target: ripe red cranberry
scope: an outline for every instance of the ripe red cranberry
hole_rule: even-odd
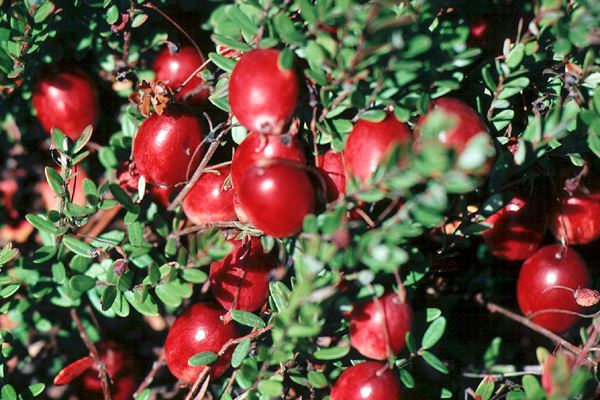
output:
[[[204,58],[194,47],[188,46],[179,47],[178,52],[172,53],[169,47],[165,47],[159,54],[153,64],[153,70],[156,75],[156,79],[165,82],[174,90],[178,89],[183,82],[199,67],[205,62]],[[195,76],[185,85],[177,95],[175,99],[191,104],[199,104],[208,98],[209,94],[208,88],[204,87],[204,81],[199,77]]]
[[[193,367],[188,364],[189,358],[198,353],[205,352],[218,352],[226,342],[237,337],[237,331],[233,324],[224,324],[222,318],[225,312],[220,306],[212,303],[199,303],[192,306],[182,313],[176,320],[169,331],[164,348],[166,362],[171,373],[184,383],[192,384],[206,366]],[[211,365],[211,377],[218,378],[225,372],[229,366],[232,350],[231,348],[226,354]]]
[[[72,199],[72,203],[83,207],[86,203],[86,198],[83,189],[83,181],[88,178],[87,174],[81,166],[77,166],[75,173],[76,175],[71,178],[69,186],[69,193]],[[42,200],[47,210],[57,210],[59,206],[59,200],[58,196],[50,186],[44,176],[37,187],[38,192],[41,194]],[[60,173],[60,168],[56,168],[59,173]]]
[[[232,251],[222,260],[213,262],[210,267],[210,289],[217,301],[226,309],[238,309],[253,312],[261,308],[267,299],[269,291],[268,273],[276,266],[276,259],[273,255],[264,253],[260,240],[256,236],[250,239],[242,240],[229,240],[233,247]]]
[[[388,358],[387,345],[389,340],[390,349],[393,354],[399,353],[404,347],[406,333],[412,329],[413,315],[411,306],[402,300],[396,292],[389,292],[377,300],[372,300],[355,308],[352,313],[350,321],[350,338],[351,344],[358,352],[367,357],[379,360],[384,360]]]
[[[229,100],[231,111],[241,124],[249,130],[257,133],[280,134],[295,111],[299,88],[297,76],[293,69],[284,69],[279,62],[280,51],[273,49],[257,49],[244,54],[237,63],[232,71],[229,83]]]
[[[160,114],[154,113],[142,123],[133,143],[133,158],[140,175],[144,176],[147,183],[164,186],[172,186],[186,181],[188,176],[192,174],[199,163],[201,154],[200,147],[204,139],[204,135],[201,125],[195,116],[185,109],[174,107]]]
[[[255,133],[250,133],[237,148],[232,161],[231,170],[231,179],[234,188],[237,188],[241,182],[242,178],[249,168],[259,160],[264,159],[285,159],[295,161],[302,163],[306,162],[301,142],[296,137],[269,135],[263,135]]]
[[[174,190],[172,187],[159,186],[151,185],[149,190],[152,198],[157,204],[162,206],[163,208],[167,208],[170,203],[170,199],[172,194]]]
[[[345,193],[346,189],[346,181],[344,160],[342,153],[338,153],[331,150],[328,150],[318,157],[317,163],[319,170],[325,181],[327,188],[327,201],[330,202],[335,200]]]
[[[268,235],[282,238],[293,235],[302,229],[304,217],[315,211],[315,192],[310,179],[304,168],[273,160],[273,164],[262,166],[257,164],[249,169],[242,179],[238,192],[240,205],[251,223]]]
[[[332,389],[330,395],[330,400],[401,400],[401,386],[396,372],[387,369],[384,363],[373,361],[367,361],[355,365],[347,369],[338,379]]]
[[[574,293],[559,287],[567,287],[573,290],[590,287],[591,282],[589,272],[585,261],[571,248],[561,249],[561,245],[556,244],[543,247],[525,261],[521,269],[517,283],[517,297],[520,309],[525,316],[543,310],[554,309],[575,312],[583,312],[582,307],[578,306],[574,298]],[[579,321],[579,316],[555,312],[546,312],[535,316],[532,320],[542,326],[557,333],[565,332]]]
[[[555,206],[550,218],[550,228],[555,237],[559,240],[566,236],[567,244],[585,244],[590,243],[600,238],[600,183],[595,186],[585,187],[579,187],[574,193],[570,194],[565,190],[562,190],[560,194],[560,203]]]
[[[138,381],[138,370],[135,359],[129,353],[116,343],[112,341],[105,341],[98,344],[97,348],[101,359],[104,363],[111,382],[111,396],[113,400],[127,400],[131,398],[137,387]],[[82,375],[81,398],[90,399],[103,399],[102,389],[97,366],[95,363]]]
[[[99,106],[98,93],[93,83],[85,73],[77,68],[69,71],[62,71],[52,74],[48,73],[43,75],[35,84],[32,96],[32,101],[39,120],[45,131],[50,133],[52,128],[57,128],[72,140],[76,140],[87,125],[95,125],[99,116]]]
[[[411,131],[405,124],[397,120],[393,113],[388,113],[384,120],[377,122],[372,122],[364,120],[360,120],[356,123],[347,140],[343,153],[346,170],[348,175],[356,176],[364,183],[370,178],[378,166],[394,145],[406,145],[411,139]]]
[[[494,226],[481,234],[483,238],[490,248],[494,256],[507,260],[523,260],[535,253],[542,241],[547,225],[548,215],[542,202],[515,196],[508,204],[494,214],[488,217],[485,222]]]
[[[216,222],[227,221],[236,219],[236,215],[233,203],[233,198],[234,192],[230,184],[225,182],[230,173],[230,166],[225,166],[212,171],[205,171],[183,201],[183,209],[187,217],[195,224],[204,224]]]

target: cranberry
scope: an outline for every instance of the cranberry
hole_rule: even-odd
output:
[[[183,82],[199,67],[205,62],[204,58],[194,47],[188,46],[183,46],[173,54],[167,46],[159,53],[153,65],[153,69],[156,75],[156,79],[167,83],[174,90],[178,89]],[[201,78],[195,76],[185,85],[177,95],[175,99],[191,104],[199,104],[206,100],[209,95],[209,90],[204,86],[205,84]]]
[[[88,125],[95,125],[99,116],[99,106],[98,93],[93,83],[85,73],[77,68],[69,71],[63,71],[53,74],[45,74],[35,84],[32,96],[33,105],[42,126],[46,132],[51,133],[52,128],[57,128],[72,140],[76,140]]]
[[[486,219],[486,223],[494,226],[482,233],[483,238],[490,248],[494,256],[507,260],[522,260],[532,255],[539,247],[547,227],[548,215],[542,202],[537,202],[532,199],[526,200],[520,197],[514,197],[510,202],[497,212]]]
[[[253,312],[259,309],[265,302],[268,296],[269,290],[268,274],[276,265],[276,259],[273,255],[264,253],[260,240],[256,236],[246,240],[229,240],[233,247],[232,251],[222,260],[213,262],[210,267],[210,288],[217,301],[226,309],[238,309]]]
[[[562,190],[560,194],[560,202],[554,209],[550,218],[550,228],[555,237],[559,240],[566,239],[569,244],[585,244],[590,243],[600,238],[600,190],[596,187],[585,188],[581,187],[576,192],[571,195],[565,190]]]
[[[342,153],[338,153],[331,150],[328,150],[318,157],[317,163],[319,170],[325,181],[327,189],[327,201],[330,202],[336,200],[346,192],[346,181],[344,161]]]
[[[543,310],[553,309],[575,312],[582,312],[582,308],[576,304],[573,293],[560,287],[566,287],[574,290],[589,287],[591,282],[587,266],[582,258],[571,248],[563,249],[557,244],[542,247],[525,261],[521,269],[517,283],[517,297],[520,308],[524,316]],[[565,332],[579,321],[579,316],[555,312],[546,312],[533,317],[533,321],[542,326],[557,333]]]
[[[519,16],[513,13],[502,13],[496,12],[483,15],[471,23],[470,28],[470,34],[468,42],[469,46],[474,47],[478,47],[482,49],[485,56],[492,57],[496,56],[502,53],[503,42],[506,38],[510,38],[514,42],[517,33]]]
[[[169,331],[164,348],[166,362],[169,369],[181,382],[189,384],[193,383],[206,366],[193,367],[188,364],[188,360],[195,354],[203,352],[218,352],[226,342],[237,337],[237,331],[233,324],[224,324],[222,320],[224,310],[216,304],[210,303],[199,303],[192,306],[182,313],[176,320]],[[212,378],[218,378],[228,369],[233,348],[229,350],[226,354],[211,365],[211,374]]]
[[[310,179],[304,168],[275,161],[273,164],[263,166],[257,165],[249,169],[242,179],[238,192],[240,204],[251,223],[266,234],[277,237],[285,237],[293,235],[301,230],[305,216],[315,211],[315,192]]]
[[[160,114],[154,113],[142,123],[133,143],[133,158],[140,175],[144,176],[147,183],[165,186],[172,186],[186,181],[188,176],[192,174],[200,161],[200,150],[204,137],[203,131],[197,118],[187,110],[175,107]]]
[[[280,134],[286,124],[292,116],[296,106],[299,88],[297,76],[293,69],[285,69],[279,64],[280,51],[273,49],[257,49],[244,54],[237,63],[232,71],[229,83],[229,99],[231,111],[241,124],[251,131],[260,133],[273,134]]]
[[[295,161],[302,163],[306,162],[301,142],[296,137],[267,135],[252,133],[246,137],[236,150],[232,161],[231,172],[231,178],[234,188],[238,187],[244,174],[254,164],[261,159],[285,159]]]
[[[367,357],[380,360],[388,359],[387,345],[389,340],[391,353],[397,354],[404,348],[406,333],[412,329],[413,315],[411,306],[402,300],[396,292],[389,292],[377,300],[372,300],[355,308],[352,313],[350,321],[350,338],[351,344],[358,352]]]
[[[173,192],[174,191],[172,187],[159,186],[151,185],[149,190],[152,198],[157,204],[162,206],[163,208],[167,208],[170,203],[170,199]]]
[[[110,341],[106,341],[98,344],[97,348],[101,359],[104,363],[112,384],[110,385],[111,393],[112,400],[126,400],[131,398],[137,387],[138,379],[138,371],[135,359],[126,351],[120,347],[117,343]],[[95,363],[82,375],[81,398],[90,399],[103,399],[102,389],[97,366]]]
[[[347,174],[358,177],[364,183],[369,179],[387,154],[392,149],[394,145],[406,145],[411,139],[411,133],[408,127],[403,123],[397,120],[393,113],[388,113],[384,120],[377,122],[373,122],[361,120],[356,123],[347,140],[343,153]]]
[[[72,203],[81,206],[85,206],[86,202],[86,198],[83,189],[83,180],[89,178],[83,168],[78,165],[73,174],[77,176],[72,176],[69,186],[69,194],[72,200]],[[59,206],[59,200],[58,196],[50,186],[44,176],[38,185],[38,190],[41,195],[44,204],[47,210],[57,210]],[[60,173],[60,168],[56,168],[59,173]]]
[[[225,166],[212,171],[205,171],[184,199],[183,204],[183,209],[188,218],[195,224],[205,224],[237,219],[233,203],[233,198],[234,192],[230,185],[226,180],[230,173],[230,166]]]
[[[401,400],[401,386],[396,373],[386,368],[384,363],[373,361],[362,362],[347,369],[338,379],[332,389],[330,395],[331,400]]]

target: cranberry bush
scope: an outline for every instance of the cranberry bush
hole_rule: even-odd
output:
[[[0,339],[0,398],[202,399],[391,399],[412,398],[539,399],[594,398],[598,392],[599,326],[595,307],[599,301],[597,247],[600,236],[600,2],[592,0],[468,1],[239,0],[190,2],[182,0],[44,0],[0,1],[0,122],[2,126],[0,192]]]

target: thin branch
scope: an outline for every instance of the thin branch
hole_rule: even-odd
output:
[[[165,364],[165,354],[163,349],[161,352],[157,360],[153,364],[151,369],[135,392],[133,396],[135,398],[142,392],[151,384],[154,378],[157,373]]]
[[[196,225],[191,227],[175,231],[168,235],[168,239],[175,238],[193,233],[202,232],[208,231],[214,228],[239,228],[241,223],[238,221],[224,221],[212,223]]]

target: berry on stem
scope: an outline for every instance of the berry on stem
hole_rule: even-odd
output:
[[[286,69],[280,63],[280,51],[273,49],[257,49],[244,54],[237,63],[232,71],[229,83],[229,100],[232,113],[244,127],[253,132],[268,134],[281,134],[284,127],[295,111],[299,89],[298,79],[293,69]]]
[[[565,239],[569,245],[588,244],[600,238],[600,190],[596,187],[592,186],[590,187],[581,187],[571,194],[564,190],[561,191],[559,204],[554,207],[550,220],[550,229],[554,235],[559,240]]]
[[[226,182],[230,172],[230,166],[224,166],[212,171],[205,171],[187,195],[183,201],[183,209],[187,217],[196,225],[233,220],[237,219],[233,203],[234,192],[230,183]]]
[[[142,123],[134,140],[133,149],[133,158],[140,175],[144,176],[147,183],[165,186],[172,186],[186,181],[200,162],[201,148],[204,139],[204,135],[201,125],[195,116],[185,109],[178,107],[173,107],[160,114],[154,113]]]
[[[207,366],[194,367],[189,365],[188,360],[197,353],[206,352],[218,353],[222,346],[228,341],[237,337],[237,331],[233,324],[224,324],[222,318],[225,312],[220,306],[212,303],[199,303],[190,307],[177,318],[168,333],[164,348],[166,362],[169,369],[182,383],[193,384],[198,376]],[[212,378],[218,378],[228,369],[231,357],[232,349],[211,365],[211,374]]]
[[[402,300],[396,292],[389,292],[380,298],[372,300],[355,308],[351,314],[350,323],[350,337],[351,345],[360,353],[366,357],[379,360],[384,360],[388,358],[388,342],[392,354],[397,354],[404,348],[406,333],[411,330],[413,321],[413,314],[411,306]]]
[[[517,281],[517,299],[522,313],[527,316],[545,310],[562,310],[581,313],[583,309],[577,304],[573,294],[578,288],[588,288],[591,284],[588,268],[584,260],[572,248],[563,248],[558,244],[553,244],[541,248],[524,262]],[[579,321],[579,316],[553,311],[540,313],[532,317],[532,321],[556,333],[564,333]]]
[[[276,265],[276,259],[273,255],[264,253],[260,240],[256,236],[243,240],[229,240],[233,247],[232,251],[222,260],[213,262],[210,266],[210,289],[217,301],[227,310],[236,309],[253,312],[261,308],[267,299],[269,291],[269,282],[268,277],[269,273]]]
[[[330,400],[401,400],[401,386],[396,373],[386,368],[386,364],[374,361],[367,361],[355,365],[345,370],[336,382],[331,391],[330,396]]]
[[[99,105],[98,93],[93,83],[85,73],[77,68],[69,71],[63,71],[53,74],[45,73],[35,84],[32,96],[32,101],[39,121],[46,132],[51,133],[52,128],[57,128],[72,140],[76,140],[88,125],[95,125],[98,119],[100,110]]]

